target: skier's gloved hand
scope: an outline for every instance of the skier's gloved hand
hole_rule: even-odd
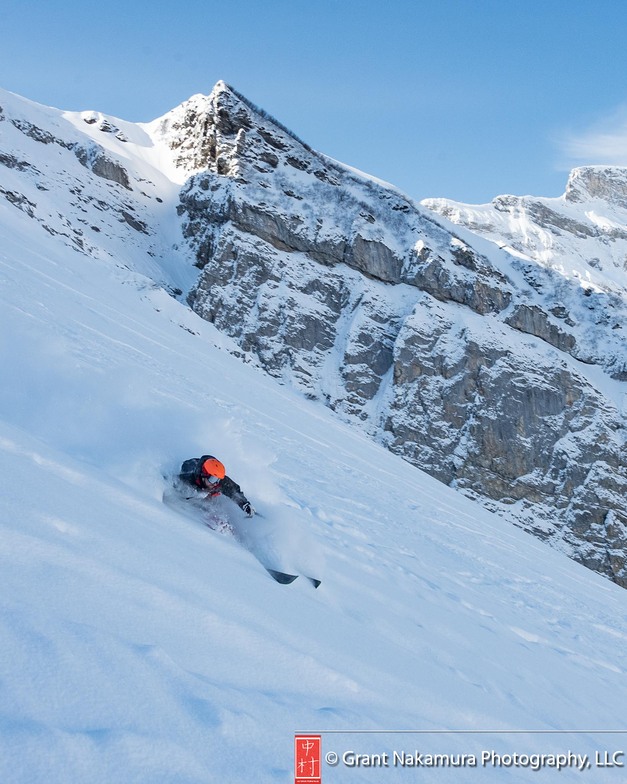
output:
[[[251,502],[246,502],[242,507],[242,508],[245,513],[249,518],[254,516],[255,512],[255,510],[250,503]]]

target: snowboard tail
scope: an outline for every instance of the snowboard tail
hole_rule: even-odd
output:
[[[266,570],[274,580],[281,584],[290,584],[297,579],[298,575],[294,575],[272,569],[266,567]]]
[[[265,567],[267,572],[280,584],[290,584],[296,580],[299,575],[294,575]],[[310,577],[305,578],[316,588],[320,587],[321,581],[320,579]]]
[[[199,499],[194,492],[190,497],[188,488],[175,480],[169,490],[164,491],[163,500],[167,505],[184,515],[203,522],[206,526],[218,532],[232,537],[255,557],[268,573],[277,583],[285,585],[293,583],[300,575],[288,573],[267,566],[268,561],[248,543],[245,542],[239,533],[233,520],[229,518],[229,510],[220,507],[213,509],[213,503],[208,507],[205,499]],[[315,578],[304,576],[316,589],[322,582]],[[263,519],[264,515],[257,513],[259,517]]]

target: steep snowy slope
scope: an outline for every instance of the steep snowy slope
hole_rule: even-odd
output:
[[[177,199],[180,186],[169,158],[155,142],[143,126],[104,116],[96,112],[65,112],[33,103],[0,89],[0,200],[31,218],[33,229],[42,229],[89,256],[140,272],[174,290],[190,288],[195,279],[185,254],[178,253],[175,246],[181,235],[173,204]]]
[[[555,766],[532,772],[530,753],[589,755],[590,769],[580,774],[573,761],[559,773],[559,781],[620,782],[623,773],[597,765],[595,754],[624,749],[625,733],[627,619],[626,591],[548,548],[340,423],[329,410],[290,391],[232,356],[228,339],[126,264],[151,266],[156,260],[131,243],[120,243],[120,259],[81,253],[64,233],[35,230],[30,215],[0,199],[0,446],[0,780],[17,784],[112,784],[189,784],[292,781],[294,731],[321,731],[325,751],[476,754],[478,766],[425,771],[438,781],[555,782]],[[288,588],[274,583],[247,550],[163,505],[164,472],[205,449],[216,452],[266,516],[258,525],[279,521],[274,543],[294,564],[317,569],[325,582],[317,592],[301,579]],[[343,765],[323,768],[324,783],[406,781],[420,772],[400,767],[351,769]],[[479,761],[483,750],[523,755],[505,767]],[[35,214],[53,214],[52,196],[44,192]]]

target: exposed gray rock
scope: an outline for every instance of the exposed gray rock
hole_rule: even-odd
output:
[[[99,145],[92,145],[88,147],[78,146],[74,148],[75,155],[81,164],[92,171],[96,175],[100,177],[114,182],[131,191],[130,179],[127,172],[119,163],[111,159]]]
[[[627,208],[627,178],[625,174],[625,170],[618,167],[606,166],[590,166],[577,168],[572,172],[566,187],[565,196],[566,201],[578,203],[589,201],[593,199],[599,199],[622,208]]]
[[[27,198],[24,194],[0,187],[0,194],[12,205],[23,212],[24,212],[30,217],[35,217],[36,204]]]
[[[3,110],[0,158],[2,186],[0,201],[7,202],[33,219],[33,230],[42,229],[58,241],[82,253],[123,266],[126,253],[133,257],[133,266],[161,280],[167,277],[169,283],[173,254],[172,241],[164,241],[164,229],[157,224],[163,213],[161,208],[154,209],[154,202],[164,203],[158,194],[163,186],[160,172],[155,170],[158,185],[143,176],[151,169],[142,156],[136,157],[138,143],[149,142],[145,129],[137,127],[133,132],[136,141],[129,143],[128,153],[119,154],[122,133],[117,121],[95,112],[72,113],[41,107],[13,96],[8,98]],[[100,131],[107,149],[90,138]]]
[[[0,152],[0,164],[8,168],[23,171],[30,169],[34,169],[33,165],[27,161],[21,160],[15,156],[7,153]]]
[[[54,135],[49,131],[45,130],[30,122],[22,118],[13,118],[11,121],[14,126],[31,139],[43,144],[56,144],[67,149],[71,146],[68,142]]]
[[[12,124],[28,137],[42,144],[54,144],[65,149],[72,150],[81,164],[98,176],[120,184],[127,189],[131,190],[130,182],[127,171],[120,164],[109,157],[103,148],[95,144],[87,146],[80,145],[61,138],[23,118],[12,118]]]
[[[572,352],[576,344],[576,338],[553,323],[547,313],[537,305],[520,304],[516,306],[513,312],[504,322],[520,331],[536,336],[564,352]]]
[[[487,205],[465,205],[442,199],[424,200],[424,205],[455,223],[466,227],[487,238],[500,247],[513,249],[517,256],[511,265],[512,273],[519,272],[527,285],[535,291],[510,317],[510,324],[525,332],[536,335],[583,362],[600,365],[616,380],[625,380],[625,359],[627,355],[627,183],[627,168],[592,166],[572,170],[564,196],[559,198],[500,196]],[[553,316],[564,320],[559,326],[554,322]]]
[[[146,223],[138,219],[132,214],[127,210],[122,209],[120,212],[121,219],[129,225],[136,231],[141,233],[148,234],[149,232]]]

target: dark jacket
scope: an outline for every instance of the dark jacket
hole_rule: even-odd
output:
[[[246,497],[242,492],[240,486],[229,477],[225,476],[210,492],[204,485],[202,479],[202,465],[212,455],[204,455],[199,458],[192,458],[187,460],[182,464],[178,479],[200,491],[206,491],[209,497],[216,497],[222,494],[234,501],[240,508],[245,509],[246,506],[250,507],[250,503]]]

